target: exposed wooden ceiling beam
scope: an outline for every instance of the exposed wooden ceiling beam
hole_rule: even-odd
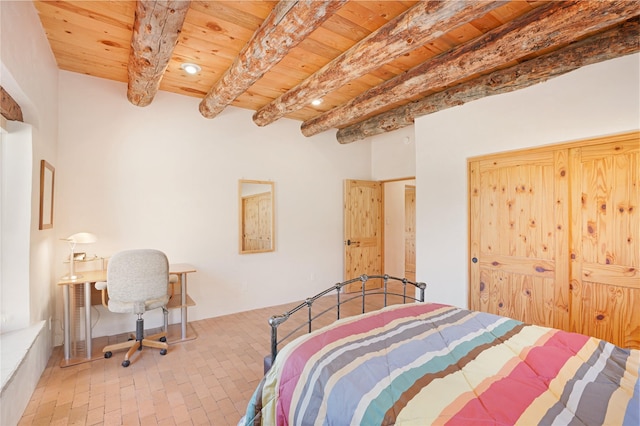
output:
[[[21,108],[18,103],[14,100],[4,88],[0,86],[0,96],[1,100],[0,105],[0,115],[1,115],[8,120],[17,121],[23,122],[23,116]]]
[[[150,104],[158,90],[160,83],[178,40],[191,0],[137,0],[130,53],[128,63],[128,86],[127,97],[132,104],[139,106],[146,106]]]
[[[331,128],[354,122],[359,117],[364,117],[376,111],[382,105],[399,102],[419,95],[427,90],[445,87],[468,76],[499,68],[503,64],[523,58],[530,54],[555,48],[622,22],[640,14],[636,2],[622,1],[599,2],[554,2],[536,9],[470,42],[425,62],[390,80],[373,88],[342,105],[303,123],[301,129],[304,136],[311,136]]]
[[[314,99],[323,97],[328,93],[418,47],[434,41],[443,34],[481,17],[505,3],[498,1],[485,2],[469,1],[436,2],[420,2],[406,12],[375,31],[301,83],[262,108],[254,114],[253,121],[260,126],[268,125],[287,114],[306,106]]]
[[[413,124],[415,118],[426,115],[488,96],[515,91],[550,79],[587,65],[638,52],[640,48],[638,41],[640,37],[640,21],[636,18],[621,25],[569,45],[556,51],[453,87],[339,130],[335,136],[341,144],[351,143],[368,137],[402,128]]]
[[[202,115],[207,118],[214,118],[228,105],[260,78],[274,65],[278,63],[289,51],[303,40],[345,4],[348,0],[320,1],[309,0],[299,1],[281,0],[254,34],[222,77],[209,91],[200,104],[199,108]]]

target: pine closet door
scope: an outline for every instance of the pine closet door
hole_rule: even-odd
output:
[[[503,315],[530,323],[565,329],[569,327],[568,223],[568,194],[567,149],[548,150],[534,150],[494,155],[469,161],[470,281],[470,309]]]
[[[640,348],[640,132],[625,134],[469,159],[469,304],[472,309],[499,314],[527,322],[576,332],[601,338],[623,347]]]
[[[571,182],[573,229],[571,241],[571,330],[604,339],[624,347],[640,348],[640,141],[637,134],[614,142],[577,148],[570,150],[572,177]]]

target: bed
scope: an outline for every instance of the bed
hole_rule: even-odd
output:
[[[640,351],[620,348],[602,340],[578,334],[527,324],[508,318],[440,304],[419,302],[387,306],[377,311],[341,319],[330,325],[296,338],[279,350],[273,364],[254,393],[241,424],[284,425],[428,425],[432,424],[523,425],[545,424],[570,425],[640,425]]]

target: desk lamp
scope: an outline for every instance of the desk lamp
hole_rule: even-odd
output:
[[[93,243],[97,241],[96,235],[86,232],[79,232],[81,233],[76,233],[66,238],[61,239],[68,242],[70,247],[69,268],[69,275],[63,279],[69,279],[73,280],[82,277],[82,275],[75,275],[74,268],[75,261],[75,257],[74,253],[76,244],[84,244]]]

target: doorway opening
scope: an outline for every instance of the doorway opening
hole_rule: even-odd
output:
[[[415,281],[415,193],[416,189],[415,178],[383,182],[384,204],[384,260],[383,271],[387,274]]]
[[[394,180],[382,181],[346,180],[344,194],[344,280],[351,280],[363,274],[372,275],[386,274],[397,277],[405,277],[415,282],[415,178],[404,178]],[[346,292],[360,291],[362,287],[358,282],[345,287]],[[367,287],[373,288],[380,283],[371,282]]]

